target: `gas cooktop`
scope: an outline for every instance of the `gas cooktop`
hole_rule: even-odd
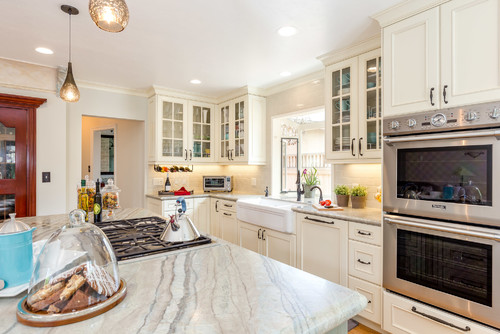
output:
[[[145,256],[184,248],[193,247],[204,244],[210,243],[211,239],[205,236],[202,236],[196,240],[184,242],[166,242],[161,240],[160,236],[167,224],[165,220],[159,217],[147,217],[141,218],[99,222],[95,224],[103,231],[108,238],[113,248],[118,261]]]

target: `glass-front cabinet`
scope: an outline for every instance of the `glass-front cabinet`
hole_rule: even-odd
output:
[[[266,115],[266,111],[265,98],[258,96],[249,94],[218,105],[218,139],[220,151],[218,153],[218,162],[225,163],[235,163],[264,164],[266,157],[265,133],[266,129],[265,119]]]
[[[327,115],[326,120],[327,159],[337,161],[353,161],[361,159],[381,159],[381,66],[380,49],[378,49],[329,66],[326,70],[327,99],[326,104]]]
[[[214,144],[214,133],[215,129],[214,124],[213,105],[180,99],[157,95],[149,99],[148,115],[149,155],[149,162],[169,164],[174,163],[211,162],[215,160],[215,156],[213,150]]]

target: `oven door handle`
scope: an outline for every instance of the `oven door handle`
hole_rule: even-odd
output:
[[[386,222],[394,224],[420,228],[438,231],[446,232],[475,237],[497,241],[500,241],[500,235],[476,231],[465,230],[458,228],[447,227],[428,224],[408,221],[390,218],[385,218]]]
[[[425,135],[408,136],[393,138],[384,138],[384,142],[390,146],[395,143],[405,142],[424,141],[430,140],[449,139],[471,138],[482,137],[496,137],[497,140],[500,140],[500,130],[484,130],[482,131],[472,131],[456,133],[444,133]]]

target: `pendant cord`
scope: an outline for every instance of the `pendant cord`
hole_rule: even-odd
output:
[[[69,17],[69,62],[71,62],[71,12],[70,10]]]

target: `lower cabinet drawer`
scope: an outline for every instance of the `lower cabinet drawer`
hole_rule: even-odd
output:
[[[443,334],[455,334],[459,333],[478,334],[498,334],[500,332],[491,328],[461,317],[452,314],[395,294],[384,290],[383,295],[383,329],[393,334],[432,334],[436,333]]]
[[[363,295],[368,299],[368,303],[366,308],[361,312],[358,315],[363,317],[377,324],[381,324],[381,310],[382,306],[381,301],[382,300],[381,293],[381,287],[377,285],[349,276],[349,280],[348,285],[349,288],[358,292]]]
[[[381,247],[352,240],[349,240],[349,275],[360,278],[375,284],[381,285],[382,275],[382,264]]]

